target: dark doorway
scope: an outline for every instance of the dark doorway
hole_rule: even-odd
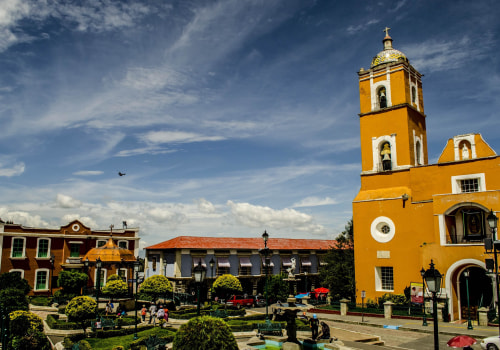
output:
[[[489,307],[493,299],[492,279],[486,275],[486,271],[481,267],[468,267],[469,273],[468,284],[464,272],[462,272],[459,278],[460,292],[461,318],[466,320],[468,315],[467,298],[467,283],[468,287],[470,310],[470,315],[472,320],[477,320],[477,310],[482,307]]]

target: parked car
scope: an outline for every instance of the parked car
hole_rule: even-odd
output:
[[[247,296],[246,299],[244,296],[238,295],[233,295],[227,300],[227,304],[230,305],[236,306],[239,310],[242,306],[253,306],[254,302],[253,298]]]
[[[500,337],[498,336],[492,336],[482,339],[482,340],[480,344],[482,349],[489,350],[499,350],[500,348]]]
[[[258,296],[253,296],[254,302],[254,307],[265,307],[266,303],[265,297],[264,297],[260,295],[256,295]]]

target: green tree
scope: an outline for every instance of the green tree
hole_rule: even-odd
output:
[[[290,285],[285,279],[288,278],[288,274],[281,274],[279,275],[272,275],[268,276],[268,300],[269,304],[276,302],[279,300],[285,303],[289,295]],[[265,289],[265,283],[264,286]]]
[[[95,313],[97,305],[95,300],[87,296],[77,296],[70,301],[67,306],[65,310],[66,315],[68,316],[68,320],[74,322],[78,323],[83,330],[85,335],[88,320],[89,320],[95,317]]]
[[[28,311],[29,309],[29,303],[23,290],[10,288],[0,290],[0,305],[2,309],[8,312],[19,310]]]
[[[28,311],[13,311],[10,315],[11,347],[11,348],[19,350],[29,350],[34,349],[47,350],[51,349],[50,343],[46,336],[43,332],[44,328],[42,319],[38,316]]]
[[[213,284],[213,288],[217,296],[221,297],[222,299],[227,300],[230,295],[238,293],[243,291],[242,285],[238,279],[234,276],[230,274],[223,274],[217,278]]]
[[[173,288],[171,283],[166,276],[159,275],[155,275],[148,278],[141,284],[140,289],[140,294],[153,301],[154,303],[159,298],[166,295],[167,292],[172,292]]]
[[[336,239],[336,245],[329,249],[325,257],[326,266],[322,267],[320,271],[320,279],[323,285],[329,289],[331,297],[335,300],[344,298],[348,298],[355,302],[355,282],[354,259],[353,230],[353,223],[352,218],[345,227],[345,230]]]
[[[180,350],[190,350],[194,349],[207,350],[237,350],[238,346],[235,338],[228,325],[221,319],[208,316],[194,317],[187,323],[181,326],[178,331],[177,331],[173,341],[173,349]]]
[[[111,298],[111,299],[120,297],[126,295],[128,291],[128,285],[117,275],[111,275],[106,284],[102,289],[102,293],[106,296]]]
[[[81,289],[87,284],[88,278],[88,274],[74,270],[66,271],[62,270],[59,274],[58,279],[58,286],[62,288],[62,295],[81,295]]]
[[[17,289],[22,291],[25,296],[32,290],[27,280],[20,277],[19,273],[13,272],[8,272],[0,275],[0,290],[7,289]]]

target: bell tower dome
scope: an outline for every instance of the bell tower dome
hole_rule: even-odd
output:
[[[359,79],[360,103],[360,127],[362,162],[362,173],[366,174],[405,169],[414,166],[424,165],[428,163],[425,117],[423,104],[421,74],[412,66],[404,53],[393,48],[392,39],[389,35],[389,27],[384,29],[386,34],[383,40],[383,49],[374,57],[368,70],[361,68],[358,73]]]

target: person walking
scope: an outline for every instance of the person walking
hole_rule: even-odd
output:
[[[142,322],[145,322],[146,315],[147,311],[146,306],[143,304],[141,311]]]
[[[319,321],[316,314],[313,314],[313,317],[309,319],[308,323],[309,322],[312,334],[312,339],[314,340],[317,338],[318,334]]]
[[[149,323],[150,325],[151,323],[152,319],[153,321],[154,326],[156,322],[156,305],[153,303],[152,303],[149,309],[150,314]]]
[[[165,312],[162,306],[161,304],[157,312],[157,317],[159,324],[160,328],[162,324],[162,320],[164,320]]]

